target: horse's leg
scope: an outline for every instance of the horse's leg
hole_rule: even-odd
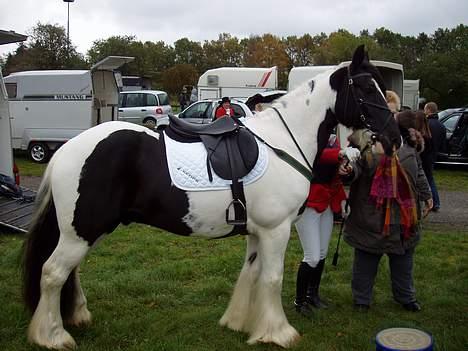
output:
[[[258,232],[259,239],[258,252],[258,256],[260,267],[260,273],[253,292],[247,325],[250,336],[248,343],[251,344],[258,342],[269,343],[274,343],[286,348],[292,345],[298,340],[299,336],[297,332],[289,323],[287,319],[282,306],[281,295],[285,253],[290,234],[290,223],[286,221],[277,228],[270,230],[263,229]]]
[[[85,326],[90,324],[92,320],[91,314],[87,307],[87,301],[80,283],[79,272],[79,265],[71,272],[72,281],[75,286],[74,288],[75,294],[73,302],[73,311],[70,317],[64,320],[64,324],[68,325],[77,326]]]
[[[236,284],[228,307],[220,321],[221,326],[226,326],[237,331],[246,331],[245,326],[246,319],[248,315],[248,311],[250,307],[251,296],[251,292],[259,273],[259,261],[257,252],[258,246],[258,238],[254,235],[249,235],[247,238],[247,248],[245,261]]]
[[[69,275],[79,264],[88,251],[89,247],[86,242],[79,238],[73,233],[64,236],[62,231],[57,246],[52,254],[43,265],[40,284],[41,296],[37,307],[33,315],[28,331],[28,338],[30,342],[35,343],[48,348],[63,350],[76,348],[76,344],[70,334],[64,329],[60,310],[61,290]]]

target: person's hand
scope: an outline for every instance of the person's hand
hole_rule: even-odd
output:
[[[349,163],[350,162],[345,162],[340,165],[338,169],[338,174],[342,176],[346,176],[352,173],[353,172],[353,168],[352,167]]]
[[[340,151],[340,155],[342,158],[346,158],[348,161],[352,162],[356,162],[360,157],[360,150],[356,148],[352,147],[346,147]]]
[[[423,218],[425,218],[429,213],[433,207],[433,199],[431,198],[425,201],[425,206],[423,210]]]

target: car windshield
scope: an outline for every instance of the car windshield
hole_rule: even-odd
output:
[[[455,113],[442,122],[445,127],[449,132],[453,132],[461,115],[461,113]]]
[[[438,112],[438,119],[440,120],[455,111],[455,109],[451,108],[453,109],[448,109]]]
[[[169,99],[167,94],[165,93],[161,93],[157,94],[159,99],[160,105],[170,105]]]

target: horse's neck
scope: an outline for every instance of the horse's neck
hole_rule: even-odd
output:
[[[305,84],[278,100],[274,105],[278,109],[308,160],[311,165],[315,158],[317,147],[318,130],[320,125],[324,120],[328,109],[333,108],[336,97],[336,93],[330,87],[328,77],[315,81],[315,85],[313,91],[309,85]],[[302,157],[283,123],[275,110],[270,108],[265,110],[246,121],[246,125],[254,131],[268,143],[284,150],[293,156],[299,161],[304,162]]]

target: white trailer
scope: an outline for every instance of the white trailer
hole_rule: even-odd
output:
[[[101,123],[117,119],[118,108],[119,88],[113,71],[125,63],[133,61],[132,57],[109,56],[96,64],[89,70],[58,70],[28,71],[14,73],[4,78],[6,89],[8,93],[12,130],[12,143],[13,149],[28,150],[29,155],[35,162],[46,162],[52,153],[65,142],[87,129]]]
[[[404,96],[404,91],[403,80],[404,74],[402,65],[397,63],[383,61],[371,60],[371,63],[377,67],[383,78],[387,89],[395,91],[400,97]],[[293,67],[290,72],[288,78],[288,91],[290,91],[304,82],[325,71],[336,68],[337,66],[332,65],[324,66],[313,66]],[[345,61],[338,66],[346,66],[350,64],[350,61]]]
[[[278,86],[277,67],[276,66],[269,68],[228,67],[224,67],[208,70],[200,76],[198,83],[198,100],[209,99],[215,99],[227,96],[233,98],[247,98],[257,93],[264,92],[270,90],[276,90]]]
[[[415,80],[407,80],[405,79],[403,85],[404,83],[403,96],[402,107],[408,108],[414,111],[418,110],[419,108],[419,87],[420,81],[419,79]]]
[[[404,96],[404,84],[403,86],[404,76],[403,67],[401,64],[385,61],[371,60],[370,62],[378,68],[386,85],[387,89],[395,91],[400,97]],[[290,91],[297,87],[304,82],[326,71],[338,67],[332,65],[328,66],[313,66],[293,67],[290,72],[288,78],[288,91]],[[341,145],[347,145],[347,138],[351,131],[340,125],[338,132]],[[352,62],[346,61],[337,66],[347,66]]]
[[[13,156],[11,138],[10,111],[9,113],[8,97],[2,73],[0,66],[0,173],[8,176],[13,177]],[[8,44],[25,41],[27,36],[10,31],[0,30],[0,45]]]

